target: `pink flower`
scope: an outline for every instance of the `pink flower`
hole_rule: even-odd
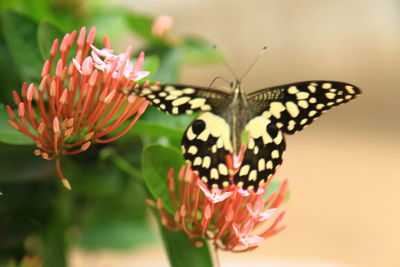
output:
[[[210,191],[194,172],[190,168],[185,166],[180,169],[177,182],[174,177],[174,169],[170,170],[167,176],[169,193],[175,211],[171,214],[166,211],[163,207],[162,200],[158,199],[156,204],[148,201],[152,206],[157,208],[160,213],[162,224],[168,229],[174,231],[184,231],[197,247],[203,244],[199,241],[194,241],[198,238],[204,238],[210,240],[216,248],[223,250],[238,252],[246,251],[257,247],[259,242],[283,230],[285,226],[278,226],[284,215],[284,212],[277,213],[277,209],[283,201],[288,189],[288,184],[286,180],[281,184],[278,192],[273,193],[265,200],[263,194],[258,194],[251,191],[246,191],[243,194],[239,193],[240,188],[234,185],[229,186],[223,189],[213,190]],[[263,185],[263,191],[268,187],[269,182]],[[255,229],[257,229],[257,234],[254,234]]]
[[[114,55],[112,50],[108,49],[99,49],[92,45],[92,57],[94,62],[94,66],[98,69],[106,72],[112,75],[113,79],[122,76],[129,80],[136,81],[142,79],[151,73],[147,71],[141,71],[144,61],[144,52],[141,52],[137,60],[135,65],[129,60],[131,53],[132,48],[129,46],[126,52],[118,55]],[[105,59],[101,59],[102,56]]]
[[[104,38],[105,49],[100,50],[92,46],[95,35],[95,28],[91,29],[86,38],[86,28],[82,27],[78,35],[76,31],[66,34],[61,42],[54,40],[50,57],[44,64],[41,75],[43,79],[38,87],[33,84],[22,84],[21,96],[17,92],[13,92],[14,101],[18,108],[18,114],[15,114],[11,106],[6,106],[10,118],[9,123],[17,130],[31,138],[35,143],[37,147],[34,154],[48,160],[56,159],[56,168],[64,186],[70,189],[71,187],[67,179],[63,176],[60,166],[60,156],[80,153],[86,150],[94,143],[106,143],[118,139],[132,127],[147,107],[148,101],[138,97],[124,93],[130,91],[135,84],[135,81],[143,75],[140,69],[143,63],[144,54],[140,54],[136,68],[130,67],[128,54],[117,56],[118,62],[111,52],[108,37]],[[68,56],[73,47],[76,42],[76,51],[71,64],[67,62]],[[106,58],[100,68],[98,58],[94,54],[100,55]],[[119,133],[110,138],[106,136],[118,129]],[[124,129],[119,129],[125,121],[130,121]],[[90,57],[89,54],[91,49],[95,50]],[[52,66],[56,65],[52,74]]]
[[[232,226],[240,244],[246,248],[247,248],[252,245],[256,244],[264,240],[264,238],[256,235],[251,236],[249,235],[253,230],[254,225],[254,221],[250,220],[248,220],[244,225],[241,231],[237,223],[232,224]]]
[[[246,208],[247,208],[248,211],[254,219],[261,222],[266,220],[273,216],[277,209],[276,208],[272,209],[268,209],[264,211],[263,211],[265,207],[264,202],[262,198],[257,198],[257,200],[252,203],[247,204]]]
[[[171,29],[173,25],[173,21],[172,17],[164,15],[162,16],[160,16],[155,19],[152,25],[152,32],[153,36],[158,37],[160,37],[164,35]]]
[[[206,185],[200,180],[197,180],[197,186],[201,189],[204,194],[208,199],[210,201],[213,203],[216,203],[224,201],[224,200],[232,195],[232,192],[224,192],[221,190],[217,188],[213,188],[210,193],[210,191]]]

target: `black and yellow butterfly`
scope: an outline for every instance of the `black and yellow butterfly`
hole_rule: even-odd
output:
[[[241,147],[242,138],[242,132],[246,131],[248,135],[248,140],[242,163],[233,178],[233,182],[244,189],[256,190],[272,176],[277,168],[282,162],[282,155],[285,149],[284,134],[292,134],[301,130],[324,112],[332,107],[349,101],[362,92],[355,85],[332,81],[307,81],[283,85],[260,90],[250,94],[245,93],[239,80],[232,84],[232,94],[195,86],[173,85],[157,85],[141,89],[138,94],[147,99],[160,110],[173,115],[188,114],[198,111],[202,112],[187,128],[182,139],[182,148],[184,157],[190,164],[195,173],[211,188],[222,188],[231,184],[229,172],[225,156],[238,153]]]

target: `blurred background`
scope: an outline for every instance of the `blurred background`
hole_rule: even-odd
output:
[[[256,251],[240,254],[222,253],[222,266],[242,266],[248,263],[263,266],[400,266],[399,244],[400,236],[400,175],[397,169],[400,159],[400,119],[400,2],[395,0],[346,0],[328,1],[306,0],[300,1],[278,0],[218,1],[206,0],[149,0],[125,1],[119,0],[103,4],[154,16],[169,15],[175,20],[171,32],[178,36],[191,35],[200,36],[211,44],[216,44],[234,70],[240,74],[244,72],[263,46],[268,46],[267,50],[243,82],[248,93],[266,87],[303,80],[320,79],[343,81],[355,84],[363,90],[363,95],[352,102],[330,111],[312,125],[296,135],[287,137],[287,151],[284,163],[277,175],[278,179],[289,178],[291,195],[285,207],[287,214],[284,220],[288,227],[284,232],[266,241]],[[125,247],[123,251],[101,248],[89,249],[75,246],[67,256],[72,267],[100,266],[120,267],[125,266],[169,266],[159,238],[155,235],[135,248]],[[224,65],[211,61],[206,65],[184,64],[179,76],[179,82],[204,86],[208,86],[211,80],[220,74],[231,81],[232,76]],[[116,47],[122,49],[129,45],[139,48],[146,42],[141,37],[125,31],[111,32],[98,26],[98,31],[110,34]],[[109,30],[115,21],[106,12],[103,17],[110,19]],[[90,0],[90,7],[96,9],[96,2]]]

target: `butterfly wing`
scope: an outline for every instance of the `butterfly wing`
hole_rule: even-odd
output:
[[[245,129],[248,133],[248,142],[241,165],[234,177],[234,182],[236,184],[244,189],[251,189],[255,191],[271,177],[282,162],[282,155],[285,149],[285,142],[283,134],[270,119],[269,117],[263,116],[257,116],[250,120],[245,127]]]
[[[264,113],[265,117],[271,115],[270,120],[275,123],[277,127],[287,134],[292,134],[303,129],[307,125],[311,123],[324,112],[332,107],[349,101],[361,93],[360,89],[353,85],[345,83],[332,81],[307,81],[296,83],[283,85],[261,90],[248,95],[247,99],[253,107],[255,114],[260,115]]]
[[[218,112],[222,107],[226,107],[230,100],[232,95],[219,91],[211,90],[207,88],[179,85],[154,85],[139,90],[137,94],[149,100],[152,105],[157,107],[160,110],[174,115],[187,114],[191,114],[196,111],[209,111]]]
[[[226,163],[226,156],[232,153],[232,145],[230,137],[230,126],[224,118],[212,112],[206,112],[202,114],[191,123],[183,135],[182,144],[182,148],[185,158],[191,166],[194,171],[209,188],[222,188],[229,185],[229,172]]]

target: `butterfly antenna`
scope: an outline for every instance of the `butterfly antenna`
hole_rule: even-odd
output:
[[[261,50],[257,57],[255,59],[249,67],[240,78],[240,80],[242,80],[254,66],[260,58],[265,51],[266,51],[267,47],[268,46],[264,46]]]
[[[216,50],[216,53],[219,58],[223,63],[229,70],[232,73],[236,80],[238,80],[238,77],[234,71],[225,60],[218,51],[217,48],[217,46],[215,45],[213,45],[213,49]]]
[[[209,85],[208,89],[210,89],[216,80],[217,81],[219,79],[223,80],[224,81],[229,84],[230,84],[232,83],[221,76],[218,76],[214,78]]]

